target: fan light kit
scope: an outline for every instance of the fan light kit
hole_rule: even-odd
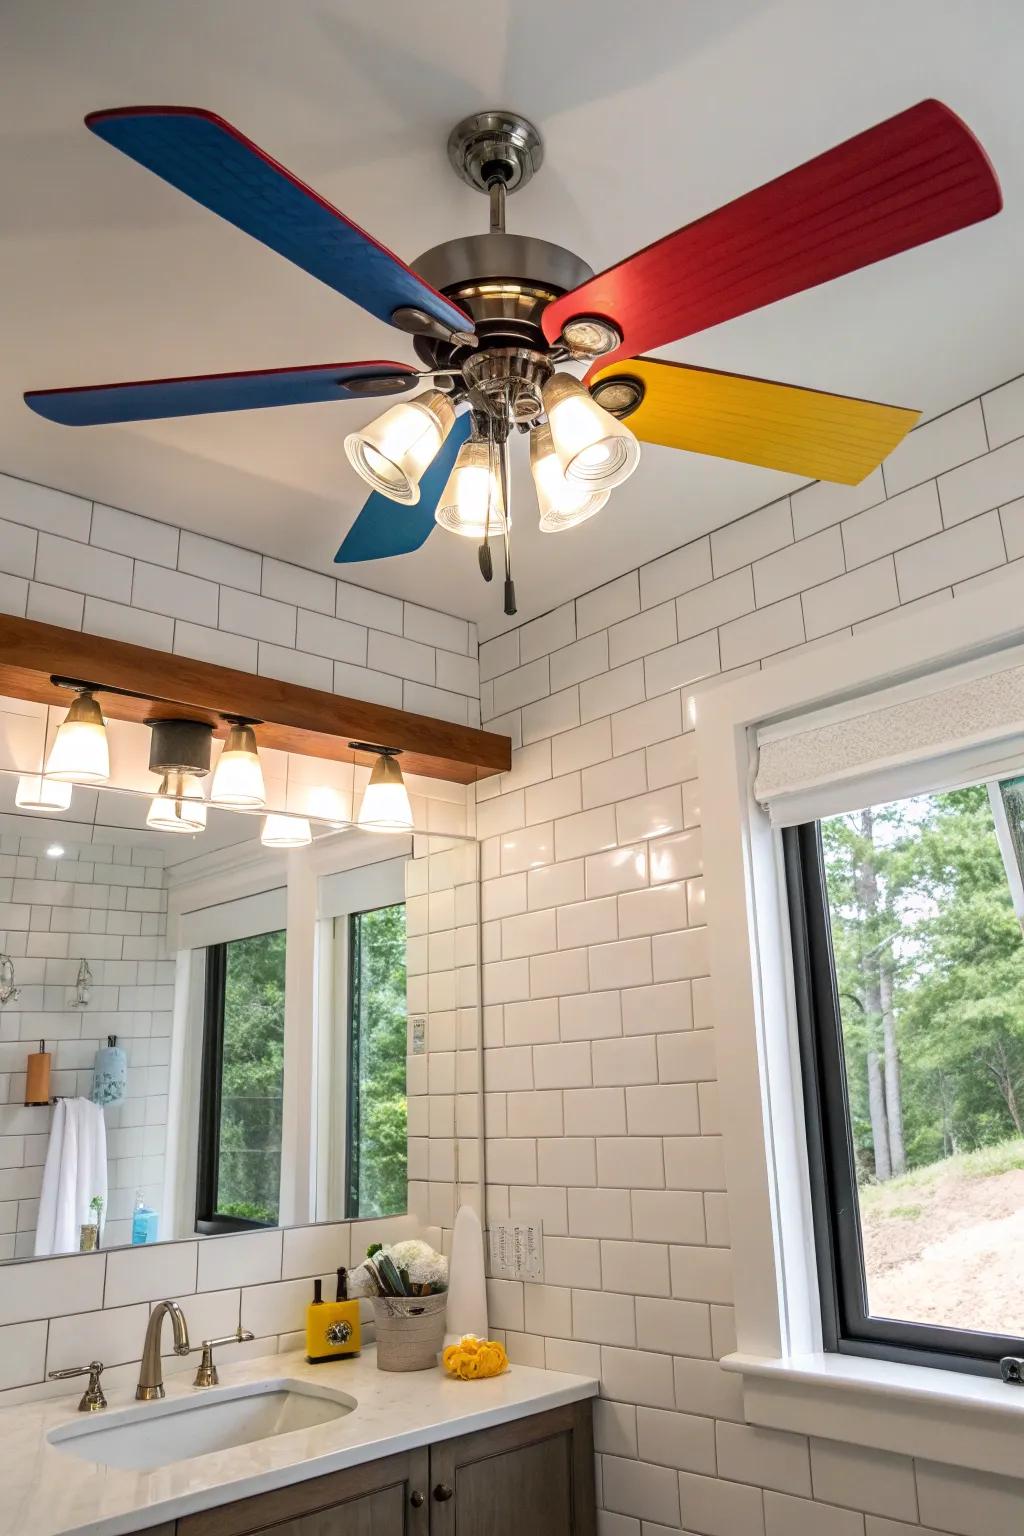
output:
[[[436,524],[478,542],[481,574],[493,578],[492,535],[503,549],[505,612],[517,611],[511,564],[510,441],[527,431],[542,532],[561,532],[593,517],[639,464],[639,440],[771,468],[808,478],[855,485],[879,465],[918,420],[914,410],[660,360],[644,354],[991,217],[1002,207],[999,185],[985,152],[966,125],[945,104],[926,99],[634,253],[597,276],[579,256],[550,241],[506,232],[506,197],[527,184],[543,163],[538,129],[513,111],[482,112],[459,122],[448,139],[448,157],[459,178],[489,198],[489,231],[436,245],[408,266],[219,116],[193,107],[139,106],[90,113],[89,130],[159,177],[412,339],[421,367],[390,361],[349,362],[29,392],[28,406],[51,421],[80,426],[419,392],[344,439],[348,460],[373,491],[334,556],[341,565],[410,553],[421,547]],[[244,804],[256,804],[257,768],[248,763]],[[590,365],[582,382],[563,366],[572,362]],[[228,783],[219,763],[214,786]]]

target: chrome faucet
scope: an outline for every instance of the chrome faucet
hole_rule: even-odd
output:
[[[136,1400],[149,1401],[163,1398],[165,1394],[162,1369],[161,1350],[162,1327],[165,1314],[170,1316],[173,1330],[175,1354],[182,1356],[190,1352],[190,1344],[186,1319],[179,1305],[171,1300],[163,1300],[156,1304],[151,1313],[146,1333],[136,1394]]]

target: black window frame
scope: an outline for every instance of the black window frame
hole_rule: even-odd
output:
[[[223,1235],[249,1231],[277,1230],[280,1224],[217,1213],[223,1062],[225,997],[227,974],[227,953],[230,940],[206,947],[203,1020],[203,1034],[198,1131],[195,1228],[200,1235]]]
[[[1001,1357],[1024,1355],[1023,1338],[869,1316],[839,1003],[820,822],[785,828],[782,835],[812,1207],[824,1347],[828,1351],[999,1377]]]

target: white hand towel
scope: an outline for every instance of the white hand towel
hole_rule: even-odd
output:
[[[89,1202],[96,1196],[101,1196],[105,1214],[107,1195],[107,1163],[105,1119],[102,1108],[86,1098],[58,1099],[53,1115],[36,1227],[35,1256],[79,1251],[81,1225],[94,1219]]]

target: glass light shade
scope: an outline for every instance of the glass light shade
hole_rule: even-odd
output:
[[[488,523],[488,508],[490,504],[490,534],[500,536],[504,528],[504,510],[499,479],[490,467],[488,443],[471,439],[462,446],[435,510],[435,520],[440,526],[453,533],[479,541],[483,539]]]
[[[265,787],[252,726],[233,724],[213,774],[210,796],[211,803],[241,809],[261,809],[266,803]]]
[[[270,814],[264,820],[261,836],[261,842],[264,846],[274,848],[294,848],[309,845],[312,840],[311,828],[308,819],[302,817],[278,814]]]
[[[65,782],[96,783],[106,781],[110,775],[109,753],[104,719],[99,705],[90,693],[84,691],[76,697],[59,729],[45,766],[44,777]]]
[[[407,832],[413,830],[413,814],[400,766],[392,755],[382,755],[374,766],[362,799],[358,817],[358,825],[366,829],[387,832]]]
[[[603,508],[609,499],[610,492],[606,490],[588,490],[566,479],[552,442],[550,427],[546,424],[534,428],[531,433],[530,450],[531,469],[540,511],[540,532],[556,533],[587,520]]]
[[[345,451],[352,466],[372,489],[399,503],[414,504],[419,501],[419,481],[446,439],[455,420],[455,411],[450,397],[438,390],[426,390],[411,400],[395,404],[363,430],[349,434],[345,439]]]
[[[542,396],[554,447],[565,476],[573,484],[592,491],[610,490],[627,479],[638,466],[640,455],[640,444],[628,427],[599,405],[576,378],[564,372],[555,372],[543,387]]]
[[[40,812],[59,812],[69,808],[72,797],[72,786],[71,782],[52,781],[41,775],[24,775],[19,778],[15,795],[15,805],[20,808]]]
[[[158,795],[152,800],[147,816],[147,826],[152,829],[193,835],[205,829],[207,822],[207,810],[201,783],[194,775],[177,772],[164,775]]]

